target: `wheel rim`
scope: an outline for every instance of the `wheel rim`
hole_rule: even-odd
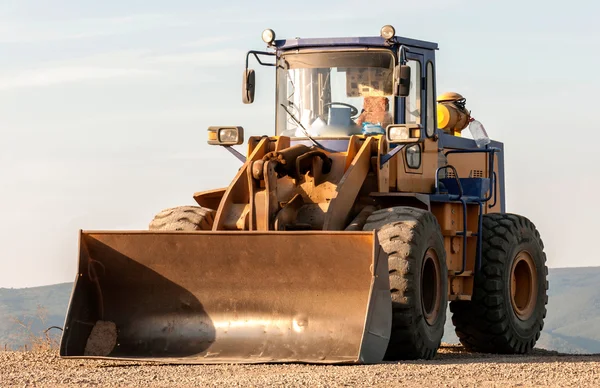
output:
[[[427,323],[432,326],[436,321],[440,311],[442,295],[441,294],[441,277],[440,266],[437,254],[431,247],[425,254],[421,274],[421,301],[423,314]]]
[[[524,321],[531,317],[534,311],[537,297],[537,274],[532,256],[526,251],[522,251],[517,254],[512,266],[511,273],[511,301],[514,312],[519,319]]]

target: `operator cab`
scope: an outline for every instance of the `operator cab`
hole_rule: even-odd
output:
[[[362,49],[349,50],[343,51],[321,51],[301,53],[292,52],[283,54],[278,58],[277,75],[277,135],[296,137],[306,137],[305,131],[313,137],[332,137],[349,136],[355,134],[385,134],[385,128],[394,122],[394,97],[393,92],[395,59],[391,50],[385,49],[373,50],[366,52]]]
[[[275,40],[275,33],[271,30],[264,30],[263,41],[273,50],[265,52],[250,51],[247,57],[253,54],[261,65],[276,66],[276,134],[298,139],[311,137],[328,138],[347,138],[352,135],[384,135],[390,132],[390,125],[411,125],[411,130],[396,131],[404,136],[400,141],[421,141],[436,134],[435,74],[434,70],[436,43],[398,37],[393,27],[387,24],[381,29],[379,37],[315,39],[293,39]],[[246,67],[243,90],[244,103],[252,103],[254,94],[254,72]],[[262,62],[258,55],[275,57],[270,63]]]
[[[481,147],[490,142],[481,124],[474,120],[464,105],[465,99],[457,93],[442,94],[436,103],[435,52],[439,46],[435,43],[396,36],[394,27],[387,25],[381,28],[380,37],[290,39],[276,40],[274,31],[268,29],[263,32],[263,40],[268,46],[269,51],[248,51],[242,86],[242,99],[245,104],[254,102],[255,86],[255,72],[247,65],[252,54],[261,65],[276,67],[276,116],[275,135],[290,137],[292,144],[305,144],[337,152],[346,152],[348,142],[353,135],[384,135],[391,149],[402,143],[408,145],[406,152],[420,153],[422,142],[439,139],[442,148],[451,144],[459,148],[472,148],[472,141],[461,137],[461,131],[468,125],[476,141],[476,146]],[[227,146],[243,144],[243,129],[239,127],[210,127],[208,143]],[[242,161],[243,156],[235,154]],[[470,122],[475,124],[472,130]]]

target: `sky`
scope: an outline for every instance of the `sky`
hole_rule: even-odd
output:
[[[473,116],[483,123],[491,138],[505,143],[507,211],[528,216],[541,232],[549,267],[600,266],[600,256],[594,248],[600,205],[593,199],[600,188],[597,145],[600,141],[596,96],[600,88],[599,3],[587,0],[486,2],[461,0],[392,1],[368,8],[370,2],[308,0],[300,2],[243,1],[211,2],[201,1],[109,0],[98,2],[71,0],[3,0],[0,7],[0,287],[28,287],[75,280],[79,230],[145,230],[154,214],[166,207],[195,204],[191,195],[197,191],[228,186],[241,163],[224,149],[206,144],[206,129],[212,125],[242,125],[247,135],[274,135],[274,71],[257,65],[255,104],[243,105],[240,89],[246,51],[266,49],[260,34],[266,28],[274,29],[278,38],[311,37],[378,36],[381,25],[392,24],[400,36],[437,42],[440,50],[436,52],[438,92],[456,91],[465,96]]]

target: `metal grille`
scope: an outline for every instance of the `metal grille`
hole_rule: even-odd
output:
[[[483,178],[483,171],[481,170],[471,170],[471,177],[476,178]]]

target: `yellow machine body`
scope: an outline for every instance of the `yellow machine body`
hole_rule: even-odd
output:
[[[297,162],[312,151],[303,146],[291,146],[288,137],[250,137],[249,157],[228,188],[198,193],[194,197],[200,205],[217,207],[212,231],[182,232],[139,231],[123,232],[83,231],[80,236],[79,269],[66,319],[61,350],[62,357],[155,360],[187,363],[246,362],[294,362],[361,363],[379,362],[383,359],[391,327],[391,304],[386,256],[373,233],[353,228],[353,223],[360,222],[361,210],[377,201],[394,199],[397,190],[424,191],[433,184],[433,170],[426,167],[407,174],[402,154],[396,155],[385,169],[372,168],[389,148],[383,136],[351,136],[347,152],[327,155],[333,160],[327,175],[322,175],[322,158],[313,153],[307,163]],[[472,288],[472,277],[463,276],[453,281],[452,299],[468,299]],[[432,206],[439,218],[456,229],[460,227],[458,208]],[[461,251],[453,237],[448,237],[450,269],[459,269]],[[437,159],[436,142],[428,139],[423,156],[425,167]],[[279,171],[279,166],[300,166],[300,171]],[[310,230],[288,231],[286,225],[300,225]],[[407,175],[417,174],[418,180],[407,179]],[[407,196],[407,201],[413,204],[417,197]],[[464,162],[465,168],[477,160]]]

